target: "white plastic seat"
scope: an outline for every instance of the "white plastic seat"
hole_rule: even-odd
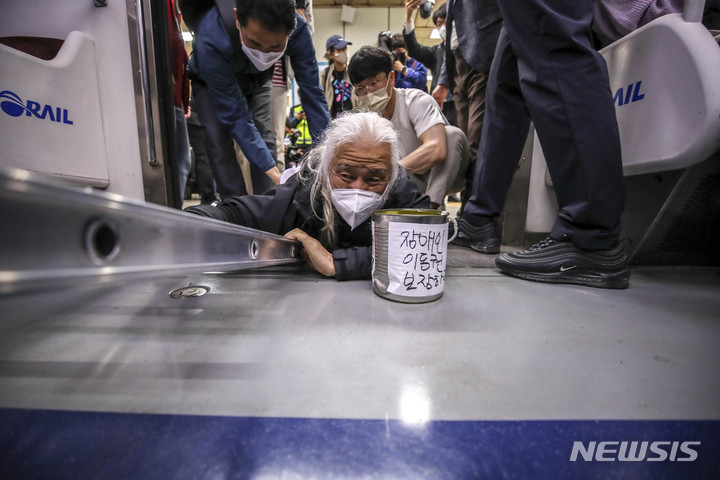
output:
[[[655,172],[688,167],[707,158],[720,148],[720,47],[708,30],[700,22],[686,22],[679,13],[661,17],[612,44],[601,51],[608,64],[611,88],[614,94],[623,155],[623,167],[625,175]]]
[[[607,62],[611,89],[614,96],[622,149],[624,176],[644,174],[686,168],[706,160],[720,149],[720,47],[711,33],[700,23],[703,1],[686,0],[684,14],[672,14],[660,17],[601,50]],[[557,206],[544,158],[537,136],[531,132],[534,137],[526,228],[530,232],[549,232],[557,214]]]

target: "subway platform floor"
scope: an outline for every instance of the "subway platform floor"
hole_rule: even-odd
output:
[[[493,258],[451,246],[443,298],[427,304],[399,304],[374,295],[369,281],[336,282],[295,265],[224,274],[203,274],[0,297],[0,478],[86,478],[421,479],[720,478],[720,276],[717,268],[634,268],[629,289],[612,291],[575,286],[539,284],[506,277],[493,267]],[[208,287],[205,296],[173,299],[168,292],[188,285]]]

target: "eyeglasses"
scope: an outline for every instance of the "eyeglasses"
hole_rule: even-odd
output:
[[[389,74],[387,74],[385,79],[381,80],[374,80],[364,85],[359,84],[355,86],[355,90],[358,96],[361,97],[367,94],[367,93],[371,93],[381,88],[385,88],[389,79]],[[384,82],[384,86],[380,84]]]

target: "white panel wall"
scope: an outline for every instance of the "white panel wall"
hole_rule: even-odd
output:
[[[123,0],[109,1],[107,7],[97,8],[89,0],[34,0],[30,1],[1,1],[0,36],[38,36],[66,40],[72,31],[80,31],[92,41],[97,79],[102,119],[101,135],[94,131],[79,132],[103,144],[105,158],[97,158],[89,148],[81,158],[66,153],[61,144],[53,143],[54,138],[32,131],[34,121],[28,124],[30,129],[24,135],[27,140],[43,146],[48,153],[47,168],[38,170],[54,172],[53,162],[106,163],[110,180],[107,190],[140,200],[144,199],[132,63],[128,37],[128,17],[127,2]],[[9,64],[0,62],[0,91],[11,90],[23,99],[65,108],[79,119],[81,103],[73,103],[72,98],[56,90],[59,86],[54,82],[38,85],[42,78],[16,79],[19,70],[12,71]],[[23,168],[21,161],[25,151],[10,151],[6,149],[0,155],[0,164]],[[25,82],[32,83],[32,95],[26,92]],[[26,122],[28,116],[11,119]],[[52,62],[36,61],[51,67]],[[79,122],[71,127],[78,129],[82,127]],[[75,141],[74,137],[68,137],[66,141]],[[86,83],[79,88],[90,88]],[[37,92],[44,89],[44,96]]]
[[[354,22],[344,24],[340,20],[341,9],[337,7],[329,8],[321,8],[313,7],[313,14],[315,31],[313,37],[314,45],[318,61],[325,61],[325,43],[328,38],[336,33],[341,35],[354,44],[347,47],[349,57],[364,45],[376,45],[379,32],[389,30],[393,33],[401,33],[405,14],[404,8],[356,8]]]

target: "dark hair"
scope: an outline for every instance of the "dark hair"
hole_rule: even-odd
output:
[[[295,27],[296,21],[296,2],[293,0],[236,0],[236,13],[241,26],[245,27],[249,18],[251,18],[258,22],[264,28],[272,32],[282,32],[290,36]]]
[[[433,24],[437,25],[437,22],[438,18],[446,19],[447,15],[447,5],[448,4],[444,3],[434,12],[432,16],[432,20]]]
[[[392,35],[392,49],[394,50],[398,48],[406,48],[405,42],[404,39],[403,34],[399,33]]]
[[[393,60],[391,54],[382,48],[369,46],[364,46],[354,54],[351,58],[348,65],[348,72],[351,84],[355,84],[364,80],[375,76],[381,73],[388,73],[392,71],[393,67]]]

